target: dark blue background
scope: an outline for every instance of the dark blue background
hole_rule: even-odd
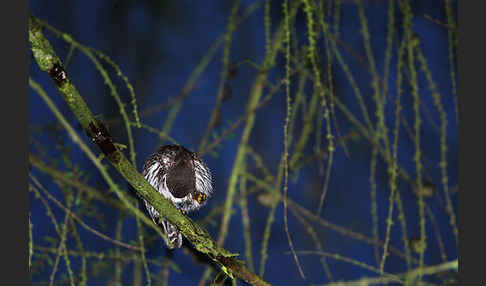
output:
[[[30,13],[69,34],[80,43],[103,51],[115,61],[134,86],[139,110],[167,102],[180,93],[189,76],[211,45],[226,29],[232,1],[30,1]],[[331,178],[322,216],[329,221],[372,237],[370,188],[369,183],[371,148],[365,138],[357,142],[347,143],[352,157],[347,158],[340,147],[335,154]],[[457,185],[458,133],[452,94],[448,56],[447,29],[424,18],[425,13],[446,23],[443,0],[412,1],[414,17],[413,31],[420,36],[421,46],[441,95],[448,117],[448,175],[450,188]],[[221,73],[222,48],[200,78],[196,87],[186,99],[170,133],[173,138],[190,149],[196,149],[207,125],[217,94]],[[304,256],[300,258],[308,278],[305,282],[301,280],[292,257],[286,253],[289,249],[283,226],[283,206],[278,206],[273,226],[265,278],[277,285],[295,285],[327,282],[317,256]],[[275,174],[283,149],[283,128],[285,113],[285,93],[281,90],[259,113],[249,143],[264,157],[264,161]],[[93,112],[107,118],[118,117],[118,108],[91,61],[77,50],[67,67],[68,74]],[[247,58],[260,64],[265,53],[264,10],[263,5],[234,32],[230,60],[237,63]],[[190,216],[201,219],[214,206],[220,205],[226,198],[226,190],[242,128],[231,139],[224,141],[217,157],[206,155],[204,159],[213,171],[216,193],[206,208]],[[232,98],[223,104],[221,130],[243,114],[256,71],[248,65],[241,65],[235,79],[231,80]],[[324,178],[318,171],[318,165],[314,163],[300,171],[298,180],[289,182],[289,196],[311,211],[316,210]],[[375,265],[373,247],[330,230],[315,226],[326,250]],[[387,1],[366,1],[366,12],[374,56],[381,76],[383,71],[387,17]],[[425,177],[438,186],[439,195],[443,198],[440,169],[440,134],[422,112],[421,148],[427,159]],[[356,5],[342,0],[340,38],[362,57],[366,59]],[[45,145],[53,147],[55,139],[52,133],[35,131],[40,127],[57,121],[37,94],[30,90],[30,113],[31,135]],[[183,273],[171,273],[169,284],[196,285],[205,267],[180,251],[175,251],[174,260],[182,269]],[[260,246],[268,210],[260,205],[253,195],[249,200],[254,261],[258,270],[260,257]],[[439,225],[449,261],[457,258],[457,251],[448,216],[435,196],[427,201]],[[374,114],[370,74],[349,52],[339,47],[363,94],[370,114]],[[380,239],[384,239],[389,192],[385,163],[378,161],[377,188]],[[42,237],[56,235],[41,203],[31,195],[30,209],[36,243],[42,245]],[[40,71],[32,58],[30,65],[31,77],[41,84],[72,124],[77,121],[46,74]],[[403,180],[399,186],[405,208],[409,236],[419,236],[417,199]],[[352,89],[336,60],[333,67],[336,95],[356,114],[361,114]],[[141,129],[134,129],[138,169],[142,167],[144,159],[157,148],[158,141],[156,136]],[[235,206],[225,246],[229,251],[244,253],[240,209]],[[376,274],[355,266],[328,258],[334,279],[355,279]],[[402,126],[399,144],[399,163],[415,178],[414,147]],[[314,244],[296,218],[289,215],[290,229],[297,250],[314,250]],[[89,172],[94,167],[63,131],[56,131],[55,136],[64,138],[74,162]],[[442,262],[431,222],[427,220],[428,247],[425,258],[427,266]],[[396,67],[397,39],[402,37],[400,30],[401,18],[397,9],[395,40],[389,80],[391,96],[396,96]],[[435,124],[441,124],[424,76],[420,72],[420,98],[430,111]],[[102,251],[114,246],[82,230],[87,249]],[[413,128],[412,99],[409,88],[405,83],[403,96],[404,116]],[[103,231],[114,236],[118,212],[105,208],[103,212],[107,226]],[[144,123],[160,130],[168,113],[163,111],[148,117],[141,117]],[[401,229],[395,214],[390,244],[402,250]],[[393,255],[388,258],[386,268],[388,272],[406,271],[405,262]],[[136,227],[134,219],[125,219],[123,241],[136,240]],[[69,45],[46,32],[60,58],[65,59]],[[304,12],[299,12],[297,30],[299,44],[307,44]],[[272,32],[281,20],[281,1],[272,1]],[[155,258],[166,254],[160,239],[150,247],[147,257]],[[284,73],[283,56],[279,55],[277,66],[268,78],[274,82]],[[50,179],[35,172],[52,194],[60,196],[61,192]],[[112,74],[121,96],[131,111],[129,94],[120,81]],[[127,143],[124,128],[120,125],[110,129],[118,142]],[[353,128],[342,113],[336,111],[343,135]],[[387,108],[387,123],[391,131],[394,123],[394,108],[389,104]],[[105,185],[101,178],[93,172],[90,183]],[[126,271],[123,276],[128,285],[132,280],[132,271]],[[53,207],[59,222],[64,217],[63,211]],[[249,5],[256,1],[241,1],[240,13]],[[88,285],[106,285],[106,281],[89,280]],[[216,237],[219,227],[208,227],[211,236]],[[51,147],[48,153],[54,157],[59,156],[59,150]],[[86,219],[87,223],[99,229],[96,219]],[[78,274],[80,262],[73,258],[74,271]],[[41,275],[44,280],[51,274],[49,270]],[[66,271],[62,261],[58,274]],[[454,194],[453,199],[455,210],[458,197]],[[325,58],[322,47],[320,58]],[[309,83],[307,95],[312,91]],[[67,245],[74,248],[74,241]]]

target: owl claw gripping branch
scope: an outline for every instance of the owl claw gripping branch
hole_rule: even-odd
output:
[[[148,157],[143,168],[142,174],[147,181],[163,196],[178,208],[183,214],[198,209],[204,205],[213,192],[211,174],[209,169],[196,153],[190,151],[182,146],[174,145],[166,145],[158,149],[155,153]],[[180,248],[182,244],[182,235],[178,229],[158,213],[153,206],[144,200],[147,209],[154,223],[160,222],[164,233],[168,239],[169,243],[168,248]]]

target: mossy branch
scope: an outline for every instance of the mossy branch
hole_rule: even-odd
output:
[[[156,191],[143,177],[119,149],[115,148],[113,140],[94,140],[104,153],[113,166],[136,191],[139,195],[146,199],[160,213],[173,224],[177,226],[183,234],[194,246],[199,251],[206,254],[217,263],[226,274],[231,277],[237,277],[253,285],[268,285],[270,284],[246,269],[242,262],[234,258],[237,254],[232,253],[218,245],[210,236],[207,231],[182,214],[166,199],[160,196]],[[86,132],[102,130],[101,126],[72,82],[71,82],[62,68],[62,64],[49,42],[42,33],[42,28],[37,19],[29,16],[29,42],[32,53],[40,69],[50,75],[62,96],[73,112]],[[110,135],[104,132],[105,137]]]

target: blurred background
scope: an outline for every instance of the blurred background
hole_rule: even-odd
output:
[[[413,72],[417,74],[420,126],[420,142],[426,237],[424,265],[431,266],[457,259],[457,243],[447,210],[449,196],[454,215],[457,209],[458,147],[456,76],[456,1],[371,1],[328,0],[320,2],[311,1],[314,23],[311,27],[318,34],[314,56],[330,107],[329,91],[333,91],[333,110],[330,123],[335,149],[329,170],[326,111],[314,86],[315,69],[308,57],[310,31],[304,2],[290,1],[289,9],[298,7],[290,31],[290,96],[292,108],[289,129],[288,227],[305,279],[300,274],[290,249],[284,226],[284,205],[271,192],[283,192],[284,178],[279,176],[284,148],[284,126],[286,117],[285,46],[278,50],[274,61],[265,66],[265,59],[275,44],[271,42],[284,19],[282,1],[129,1],[30,1],[30,14],[67,34],[78,43],[101,52],[114,62],[133,87],[141,127],[131,126],[137,167],[141,171],[145,160],[158,146],[175,142],[201,154],[213,173],[215,194],[205,207],[189,216],[205,227],[215,240],[220,234],[222,211],[243,133],[251,117],[255,116],[254,126],[250,130],[243,170],[238,177],[231,218],[223,246],[231,252],[237,252],[258,275],[262,269],[262,252],[268,253],[263,278],[275,285],[312,285],[377,276],[386,238],[390,191],[390,161],[381,154],[392,152],[396,119],[397,79],[402,77],[400,122],[397,155],[401,173],[396,180],[400,201],[394,205],[389,241],[389,252],[384,269],[385,273],[403,273],[418,267],[420,244],[420,221],[417,191],[415,111],[413,92]],[[186,240],[183,249],[167,251],[162,239],[148,226],[138,227],[133,215],[91,196],[81,188],[61,182],[45,171],[47,167],[99,192],[105,198],[117,199],[88,158],[72,140],[37,93],[30,89],[30,152],[45,168],[31,162],[30,222],[32,227],[33,255],[30,275],[32,285],[69,285],[74,280],[76,285],[145,285],[149,283],[139,252],[121,247],[64,218],[66,214],[41,190],[41,186],[91,227],[112,238],[134,245],[139,244],[139,233],[143,234],[151,285],[209,285],[216,274],[214,265],[193,250]],[[60,38],[49,28],[44,32],[63,63],[69,78],[95,114],[106,123],[116,142],[130,146],[118,104],[93,61],[78,47]],[[96,154],[101,153],[89,140],[47,74],[40,71],[29,49],[31,78],[40,84],[78,133]],[[373,81],[373,65],[380,80],[378,88],[390,145],[372,143],[363,106],[368,113],[372,126],[376,128],[378,120]],[[130,89],[109,62],[97,57],[113,82],[131,121],[136,122]],[[399,47],[407,44],[403,3],[408,3],[413,15],[411,30],[418,49],[414,49],[415,66],[410,70],[408,49],[398,61]],[[424,276],[424,281],[438,285],[454,284],[454,271]],[[258,109],[248,111],[258,76],[266,75]],[[57,254],[61,240],[52,220],[67,230],[66,243],[68,262]],[[104,163],[120,188],[134,197],[127,184],[104,159]],[[367,26],[372,63],[363,38],[363,21]],[[441,147],[446,147],[446,176],[441,172]],[[329,26],[329,37],[322,37],[321,19]],[[420,54],[426,61],[429,72],[424,72]],[[429,74],[438,93],[431,92]],[[266,227],[268,246],[262,250]],[[319,214],[320,200],[325,189],[326,194]],[[268,226],[268,220],[274,213],[274,221]],[[328,66],[333,76],[329,81]]]

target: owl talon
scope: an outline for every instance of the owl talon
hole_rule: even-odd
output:
[[[202,193],[198,193],[196,199],[196,200],[199,204],[203,201],[205,201],[207,197],[206,194]]]

